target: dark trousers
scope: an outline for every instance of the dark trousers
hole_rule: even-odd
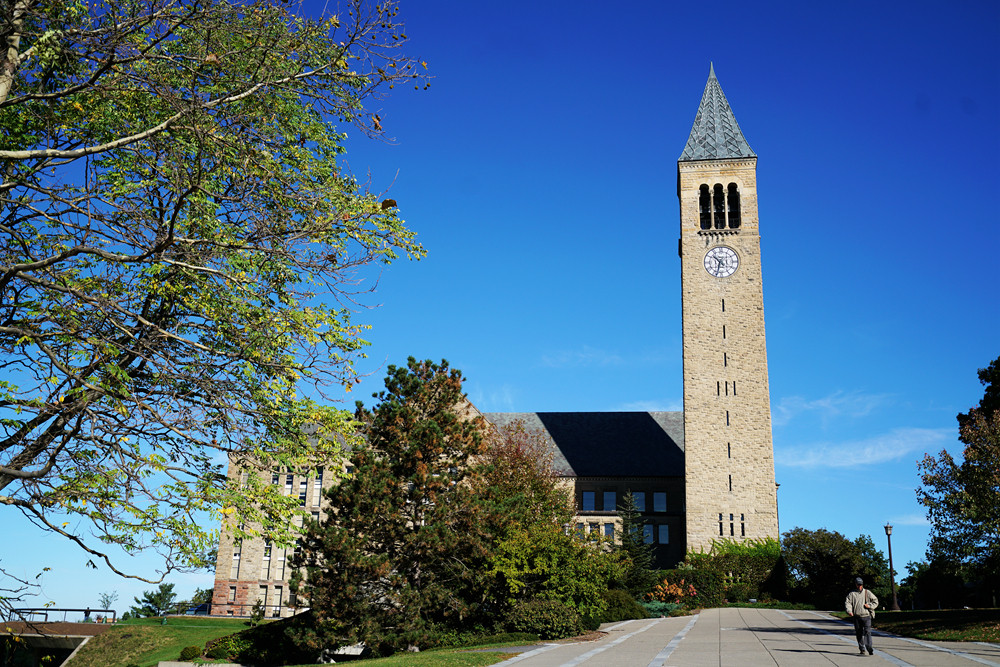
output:
[[[873,653],[871,629],[872,625],[872,620],[869,614],[866,613],[862,615],[855,615],[852,617],[854,622],[856,637],[858,642],[859,650],[863,651],[867,650],[869,653]]]

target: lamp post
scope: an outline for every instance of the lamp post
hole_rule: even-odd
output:
[[[892,602],[890,608],[893,611],[900,611],[900,609],[896,593],[896,587],[895,583],[892,557],[891,542],[892,524],[887,523],[884,528],[887,536],[888,544],[890,575],[892,598]]]

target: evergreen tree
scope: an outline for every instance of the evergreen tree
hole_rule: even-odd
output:
[[[654,557],[652,544],[645,542],[644,522],[639,512],[632,493],[628,492],[624,496],[618,510],[621,523],[618,549],[625,554],[630,562],[625,571],[621,584],[632,596],[638,598],[651,590],[656,581],[657,574],[653,567]]]
[[[135,605],[130,608],[131,616],[136,618],[161,616],[171,611],[175,601],[174,584],[161,583],[157,589],[144,591],[142,597],[134,597]]]
[[[436,633],[447,628],[456,628],[476,614],[487,590],[485,562],[490,549],[486,503],[471,489],[483,466],[474,459],[484,448],[484,420],[471,407],[462,392],[462,375],[446,363],[419,362],[411,357],[405,367],[389,366],[384,390],[374,395],[379,402],[371,411],[358,404],[356,415],[365,443],[352,452],[353,474],[326,492],[331,509],[325,522],[309,524],[293,566],[306,572],[293,578],[291,588],[308,599],[315,622],[312,629],[295,637],[303,644],[314,643],[316,648],[364,642],[378,654],[411,645],[423,647],[433,644]]]

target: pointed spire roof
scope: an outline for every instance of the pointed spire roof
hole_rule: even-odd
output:
[[[678,161],[686,161],[756,157],[743,135],[728,103],[714,72],[714,65],[710,63],[710,74],[686,145]]]

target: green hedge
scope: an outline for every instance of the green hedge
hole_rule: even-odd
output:
[[[542,639],[559,639],[579,634],[581,630],[581,619],[579,614],[572,608],[558,601],[543,599],[534,599],[516,604],[508,618],[508,625],[512,631],[536,634]]]

